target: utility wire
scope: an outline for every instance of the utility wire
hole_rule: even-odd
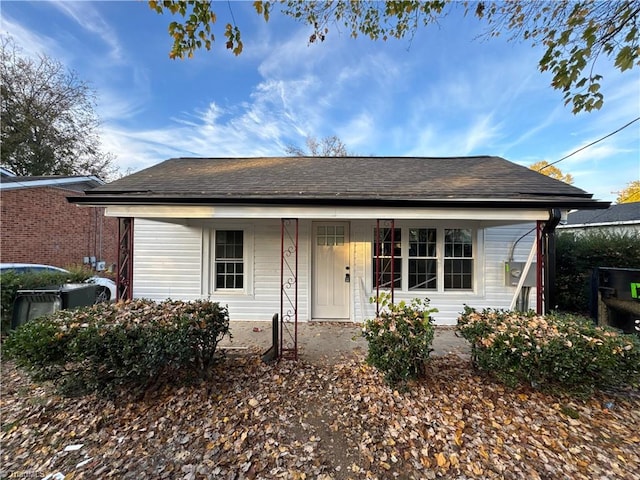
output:
[[[231,15],[232,21],[235,28],[236,24],[236,23],[233,12],[231,5],[231,2],[229,0],[227,1],[228,5],[229,11]]]
[[[592,146],[621,131],[640,119],[640,117],[637,117],[623,126],[599,139],[592,142],[584,146],[565,156],[560,159],[548,164],[539,170],[539,172],[568,158],[591,146]]]

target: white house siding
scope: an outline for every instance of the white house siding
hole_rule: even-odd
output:
[[[485,297],[476,303],[466,302],[469,306],[480,308],[508,308],[516,291],[516,286],[505,286],[505,262],[510,260],[518,262],[526,262],[535,239],[535,224],[521,224],[509,226],[489,228],[485,230],[485,244],[484,248],[485,266]],[[532,287],[529,300],[529,307],[535,309],[535,288]],[[513,251],[513,259],[508,258],[516,240],[518,242]],[[535,269],[535,263],[530,267]]]
[[[163,300],[168,297],[187,300],[207,298],[228,306],[232,320],[269,320],[273,314],[280,311],[280,257],[281,224],[279,219],[251,220],[187,220],[167,222],[146,220],[137,218],[134,229],[134,296]],[[454,324],[465,304],[478,308],[508,308],[516,288],[504,286],[504,262],[508,260],[514,242],[535,226],[531,223],[507,226],[485,228],[480,222],[471,222],[477,233],[475,283],[475,292],[395,291],[396,300],[428,297],[439,312],[434,316],[438,325]],[[245,240],[251,250],[245,259],[248,269],[246,291],[225,293],[209,289],[209,232],[215,228],[245,228]],[[375,313],[375,306],[367,301],[376,292],[371,279],[371,246],[375,221],[356,220],[350,222],[351,242],[351,321],[361,322]],[[299,220],[298,281],[298,320],[309,321],[311,308],[311,220]],[[514,261],[526,261],[535,235],[531,233],[519,241],[514,251]],[[418,225],[420,221],[397,221],[395,226]],[[445,224],[460,227],[469,226],[469,221]],[[431,221],[429,225],[440,227],[441,223]]]
[[[402,300],[409,301],[414,298],[429,298],[431,306],[440,310],[434,316],[437,325],[454,325],[465,304],[477,308],[508,308],[515,292],[515,287],[505,286],[504,273],[504,262],[508,261],[514,242],[536,226],[532,223],[485,228],[479,223],[474,223],[478,237],[476,252],[475,290],[458,292],[412,291],[406,292],[395,290],[394,295],[396,301]],[[353,258],[355,262],[356,281],[353,285],[354,321],[360,322],[375,315],[375,305],[369,303],[368,299],[376,294],[375,287],[372,283],[371,262],[372,255],[371,248],[374,224],[369,221],[352,222]],[[514,251],[513,261],[526,262],[535,237],[535,232],[533,231],[519,241]],[[408,225],[421,225],[420,221],[396,222],[396,227]],[[465,227],[465,222],[445,224],[452,227]],[[430,222],[427,226],[440,226],[443,222],[437,223]],[[535,292],[532,288],[530,303],[535,297]]]
[[[214,291],[210,298],[215,301],[228,305],[231,319],[240,320],[270,320],[274,313],[280,313],[280,298],[281,278],[280,274],[281,246],[281,220],[256,220],[254,224],[253,247],[253,258],[246,259],[252,262],[253,279],[252,280],[253,292],[246,295],[225,294]],[[310,264],[308,236],[309,232],[309,222],[299,221],[298,278],[298,313],[299,319],[308,320],[308,295],[309,285],[308,281]]]
[[[232,319],[268,320],[272,315],[280,310],[280,255],[279,250],[281,233],[279,222],[269,221],[258,221],[255,226],[254,235],[253,281],[254,287],[254,295],[239,304],[238,299],[228,298],[223,301],[230,305]],[[223,297],[219,296],[214,291],[213,300],[221,301]]]
[[[274,313],[280,313],[280,255],[281,225],[280,220],[257,220],[251,221],[229,220],[214,221],[208,220],[179,220],[168,222],[136,218],[134,225],[134,272],[133,295],[138,298],[148,298],[159,301],[169,298],[186,300],[203,299],[207,298],[228,306],[231,320],[270,320]],[[214,291],[210,287],[208,267],[211,261],[209,251],[210,233],[214,228],[233,229],[245,229],[245,242],[250,246],[246,258],[247,284],[244,292],[228,292]],[[298,286],[298,315],[301,320],[308,320],[308,301],[310,259],[308,238],[310,222],[299,221]]]
[[[200,298],[202,229],[178,223],[163,222],[137,218],[134,222],[134,265],[133,296],[137,298],[147,298],[155,300],[164,300],[168,298],[184,300],[192,300]]]

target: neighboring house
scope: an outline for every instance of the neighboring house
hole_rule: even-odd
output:
[[[16,175],[10,170],[3,167],[0,167],[0,178],[11,177],[15,177]]]
[[[4,263],[36,263],[64,267],[81,264],[86,261],[95,266],[109,268],[117,262],[117,219],[104,217],[104,208],[84,209],[69,203],[66,198],[71,195],[78,196],[84,191],[105,184],[99,178],[91,176],[50,176],[40,177],[16,176],[3,169],[0,184],[0,194],[1,210],[0,260]]]
[[[563,231],[581,233],[600,231],[632,234],[640,236],[640,202],[633,202],[611,205],[607,210],[580,210],[572,212],[568,214],[566,223],[557,227]]]
[[[505,275],[505,261],[526,261],[537,238],[538,287],[553,280],[541,264],[554,265],[547,244],[562,213],[575,208],[605,208],[610,204],[596,201],[584,191],[498,157],[481,156],[457,158],[355,157],[221,158],[174,158],[71,199],[76,204],[106,207],[106,215],[121,218],[121,295],[157,299],[212,299],[228,306],[232,320],[269,320],[274,312],[296,320],[362,321],[376,314],[368,298],[392,288],[395,301],[428,297],[440,313],[434,314],[437,324],[454,324],[463,306],[509,308],[517,289]],[[547,301],[541,288],[535,293],[539,303]]]

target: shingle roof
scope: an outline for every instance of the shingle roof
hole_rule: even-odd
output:
[[[624,222],[635,222],[640,224],[640,202],[627,203],[612,205],[607,210],[592,211],[586,210],[571,212],[567,218],[566,226],[577,225],[602,224],[612,224]]]
[[[380,202],[445,203],[460,201],[493,201],[528,202],[556,205],[574,204],[602,208],[608,204],[596,203],[587,192],[498,157],[490,156],[445,158],[407,157],[279,157],[257,158],[174,158],[90,191],[86,199],[71,199],[86,203],[100,201],[104,203],[157,203],[161,201],[188,202],[237,202],[266,203],[294,201],[298,203]]]

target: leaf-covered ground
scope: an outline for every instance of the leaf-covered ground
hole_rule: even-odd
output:
[[[51,388],[34,385],[8,362],[2,363],[1,432],[1,477],[28,475],[39,478],[60,472],[58,478],[175,479],[223,478],[360,479],[416,478],[595,479],[640,479],[640,398],[635,391],[599,395],[587,401],[551,396],[530,389],[508,390],[474,371],[468,361],[454,355],[431,359],[428,378],[412,386],[407,393],[399,393],[385,386],[379,373],[364,364],[362,356],[333,365],[295,362],[264,365],[257,355],[229,356],[206,380],[187,386],[159,385],[141,397],[123,393],[111,400],[92,396],[64,398],[52,393]]]

